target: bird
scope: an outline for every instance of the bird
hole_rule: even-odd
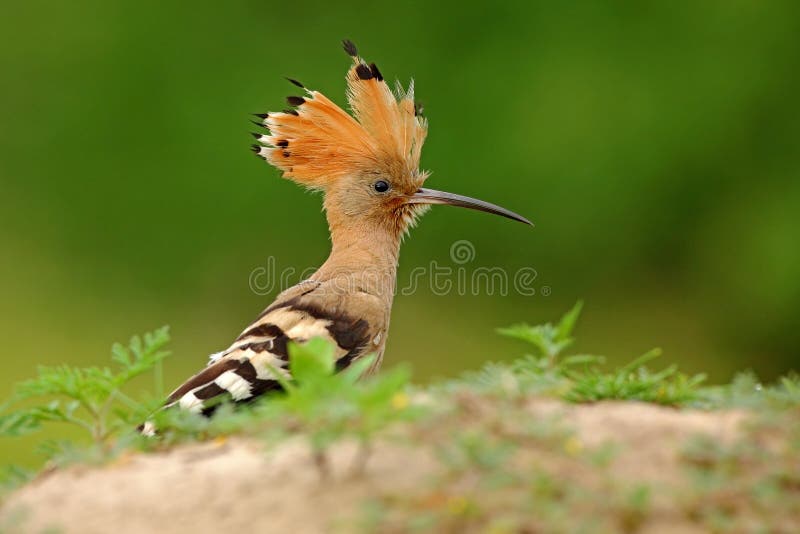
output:
[[[282,292],[226,349],[211,356],[207,366],[169,394],[165,407],[177,406],[191,412],[210,415],[223,394],[236,403],[247,403],[271,391],[283,389],[274,372],[290,380],[288,345],[321,336],[334,346],[335,370],[340,371],[366,355],[375,355],[364,375],[375,373],[381,364],[387,340],[401,241],[417,220],[431,205],[452,205],[491,213],[531,225],[526,218],[499,206],[473,198],[423,187],[430,173],[420,169],[421,150],[429,127],[421,106],[415,102],[413,79],[406,90],[398,82],[393,92],[376,64],[364,61],[351,41],[343,40],[343,48],[353,61],[346,75],[346,96],[352,115],[320,93],[288,77],[288,81],[305,92],[303,96],[288,96],[289,107],[283,111],[257,114],[259,125],[268,129],[266,134],[255,133],[254,153],[282,172],[282,176],[304,187],[321,192],[332,244],[328,259],[308,278]],[[145,434],[154,432],[149,422],[141,429]]]

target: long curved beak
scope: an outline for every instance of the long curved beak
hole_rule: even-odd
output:
[[[518,214],[499,206],[483,201],[469,197],[451,193],[435,190],[422,188],[409,198],[408,203],[417,204],[442,204],[462,207],[495,214],[533,226],[530,221]]]

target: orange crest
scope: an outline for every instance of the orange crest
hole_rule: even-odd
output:
[[[425,177],[418,172],[421,150],[427,131],[427,123],[417,110],[413,96],[413,80],[407,92],[397,83],[396,94],[392,92],[375,64],[366,64],[359,56],[352,42],[344,40],[344,49],[353,58],[354,64],[347,74],[347,96],[353,117],[322,94],[308,89],[294,79],[289,81],[306,90],[307,97],[289,96],[287,102],[296,108],[259,116],[270,131],[268,135],[256,135],[261,145],[252,145],[255,152],[281,171],[283,175],[311,188],[321,188],[342,176],[362,172],[384,172],[397,178],[420,181]]]

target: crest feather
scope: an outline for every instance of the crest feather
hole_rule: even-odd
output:
[[[397,95],[391,91],[375,63],[368,64],[357,55],[357,48],[349,41],[344,41],[345,52],[353,57],[353,65],[347,73],[347,97],[353,117],[321,93],[306,89],[307,97],[288,97],[288,102],[297,108],[260,116],[271,133],[257,137],[260,144],[252,147],[257,154],[282,171],[285,176],[311,188],[321,188],[331,181],[353,172],[400,168],[411,175],[417,172],[422,148],[427,131],[426,120],[417,113],[413,97],[413,80],[407,92],[398,84]],[[302,86],[299,82],[289,80],[296,85]]]

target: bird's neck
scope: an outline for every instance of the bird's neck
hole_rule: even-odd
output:
[[[394,293],[401,236],[377,222],[365,221],[351,221],[343,218],[328,215],[332,244],[331,253],[325,262],[311,278],[321,282],[336,280],[348,285],[339,288],[347,291],[362,291],[382,296],[390,301]]]

